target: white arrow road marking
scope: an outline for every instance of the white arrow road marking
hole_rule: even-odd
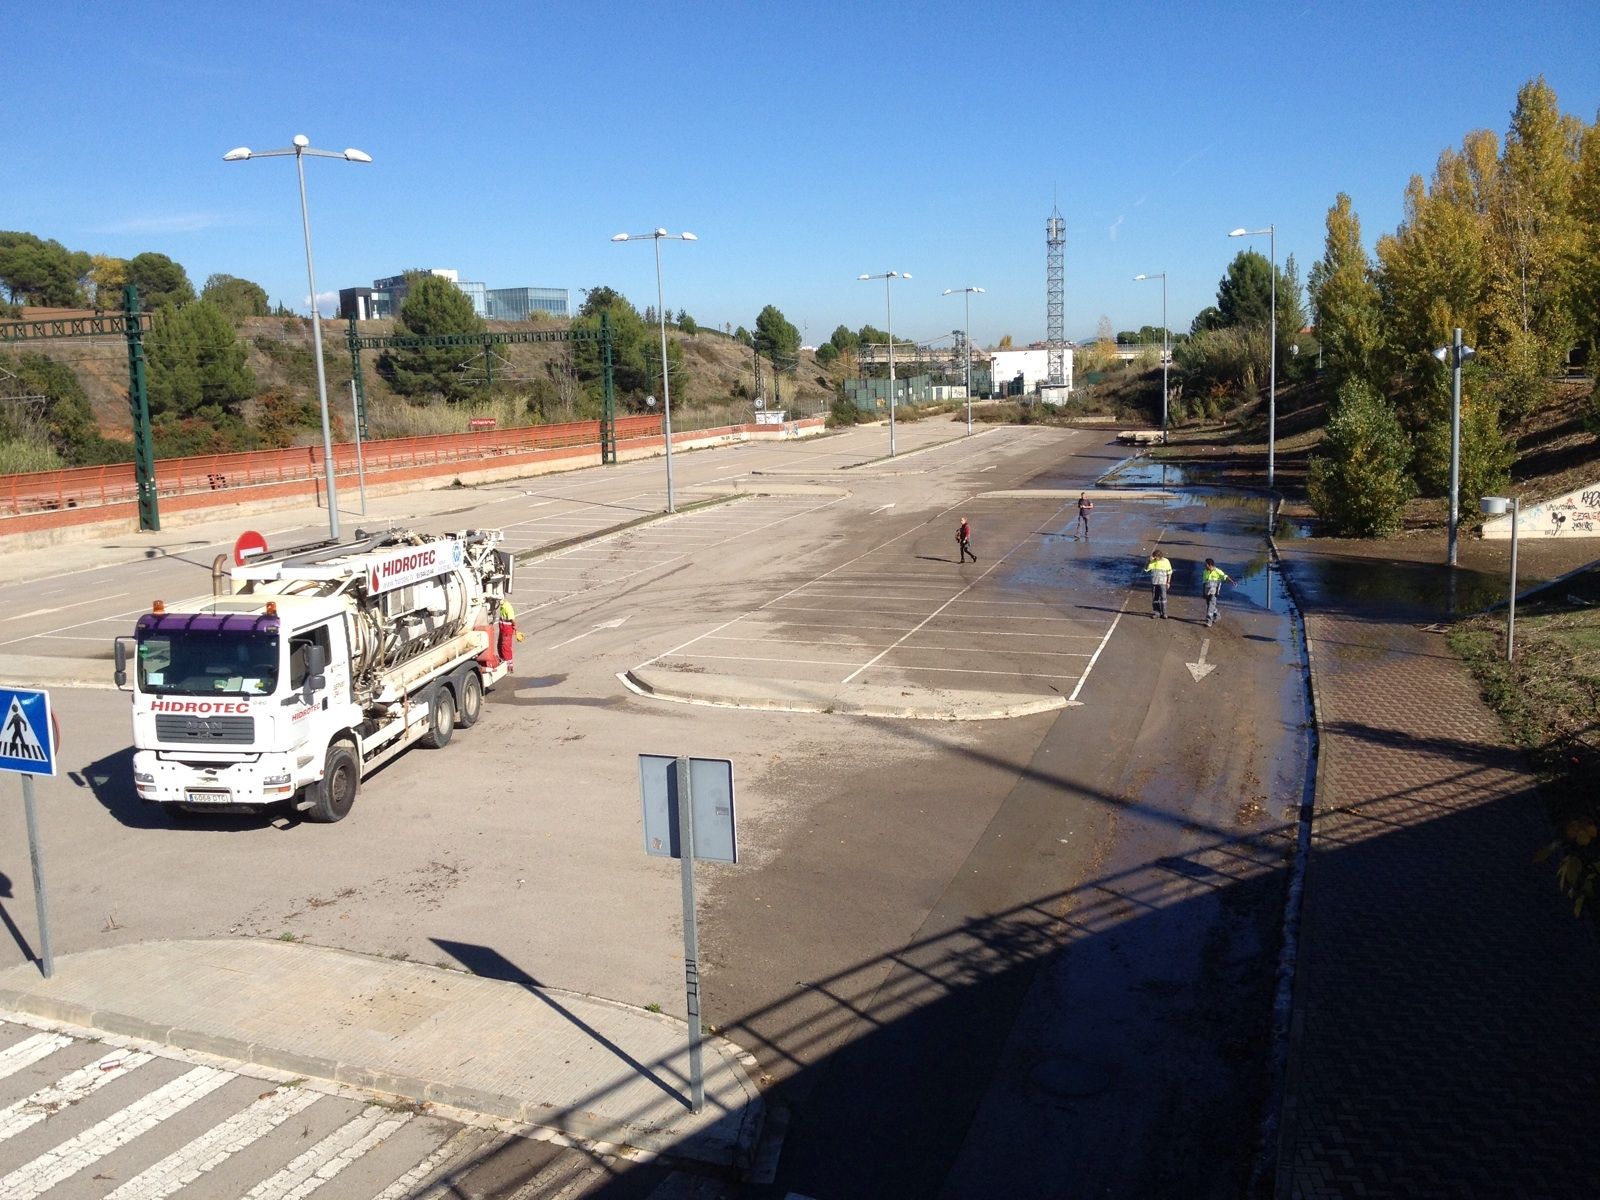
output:
[[[1190,662],[1185,664],[1196,682],[1203,680],[1208,674],[1216,669],[1216,664],[1206,663],[1206,656],[1210,644],[1209,639],[1203,640],[1198,662]]]
[[[895,507],[895,503],[889,503],[872,510],[871,515],[875,515],[886,511]]]
[[[579,640],[600,629],[611,629],[619,627],[629,618],[625,616],[599,623],[591,629],[549,647],[552,650]]]
[[[992,465],[981,468],[979,473],[981,473],[997,469],[997,464]]]

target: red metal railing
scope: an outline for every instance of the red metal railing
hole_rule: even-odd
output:
[[[363,468],[375,476],[397,469],[486,461],[551,449],[599,446],[599,421],[579,421],[559,424],[373,441],[362,443]],[[254,486],[319,480],[323,475],[322,447],[310,446],[157,460],[155,471],[158,496],[177,496]],[[0,476],[0,513],[14,514],[113,504],[137,499],[135,469],[131,462]],[[618,418],[615,425],[618,442],[660,437],[661,418],[645,415]],[[340,443],[333,447],[336,475],[356,473],[355,443]]]

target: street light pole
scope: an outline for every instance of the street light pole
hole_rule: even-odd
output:
[[[894,357],[894,344],[892,332],[892,309],[891,284],[894,279],[911,279],[910,273],[892,271],[879,274],[863,274],[858,276],[858,280],[884,279],[886,288],[886,314],[888,346],[889,404],[889,453],[892,458],[896,455],[896,428],[895,421],[896,399],[896,383]]]
[[[1158,273],[1141,274],[1134,277],[1135,282],[1158,278],[1162,281],[1162,318],[1163,322],[1162,365],[1162,438],[1164,444],[1167,440],[1168,422],[1168,360],[1169,356],[1167,318],[1167,274],[1164,272]]]
[[[329,517],[330,539],[338,541],[340,534],[334,463],[322,346],[322,341],[303,162],[305,156],[337,158],[360,163],[369,163],[373,160],[365,152],[351,148],[336,152],[313,149],[305,135],[296,134],[290,147],[266,151],[253,151],[247,147],[236,148],[223,155],[224,162],[292,155],[296,160],[310,296],[315,360],[324,454],[325,480]]]
[[[1242,228],[1230,232],[1230,237],[1268,235],[1269,239],[1271,293],[1271,309],[1269,359],[1269,416],[1267,485],[1270,490],[1275,484],[1275,441],[1276,345],[1276,283],[1275,224],[1271,224],[1264,229],[1250,230]]]
[[[942,294],[946,296],[959,293],[964,294],[965,306],[965,328],[964,332],[965,360],[966,419],[967,433],[971,435],[973,426],[972,413],[971,376],[970,325],[970,297],[972,293],[984,294],[985,288],[969,286],[961,289],[946,289]]]
[[[658,228],[652,232],[644,234],[619,233],[612,238],[613,243],[650,238],[655,244],[655,260],[658,290],[658,315],[662,364],[662,376],[666,477],[666,512],[675,513],[675,503],[672,461],[672,437],[670,387],[665,326],[665,316],[660,249],[660,240],[698,241],[697,235],[686,231],[680,234],[670,234],[665,228]]]
[[[1461,377],[1463,364],[1475,355],[1475,350],[1463,344],[1463,332],[1459,327],[1454,330],[1453,344],[1434,350],[1433,355],[1442,362],[1450,361],[1452,369],[1453,393],[1451,421],[1451,449],[1449,495],[1449,517],[1447,562],[1452,568],[1458,564],[1460,439],[1461,425]]]

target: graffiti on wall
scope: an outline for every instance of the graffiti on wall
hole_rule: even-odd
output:
[[[1574,490],[1561,497],[1522,507],[1517,532],[1523,537],[1600,538],[1600,485]],[[1488,539],[1508,539],[1511,535],[1512,518],[1510,513],[1484,521],[1482,535]]]

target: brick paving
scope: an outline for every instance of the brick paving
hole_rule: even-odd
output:
[[[1314,587],[1305,613],[1319,710],[1321,763],[1307,875],[1276,1186],[1277,1197],[1590,1197],[1597,1193],[1591,1110],[1600,1073],[1600,946],[1589,923],[1575,920],[1553,883],[1551,866],[1531,859],[1552,836],[1530,772],[1441,635],[1407,621],[1413,614],[1362,608],[1361,602],[1319,605]],[[1289,579],[1315,569],[1315,552],[1301,545],[1285,551]]]

